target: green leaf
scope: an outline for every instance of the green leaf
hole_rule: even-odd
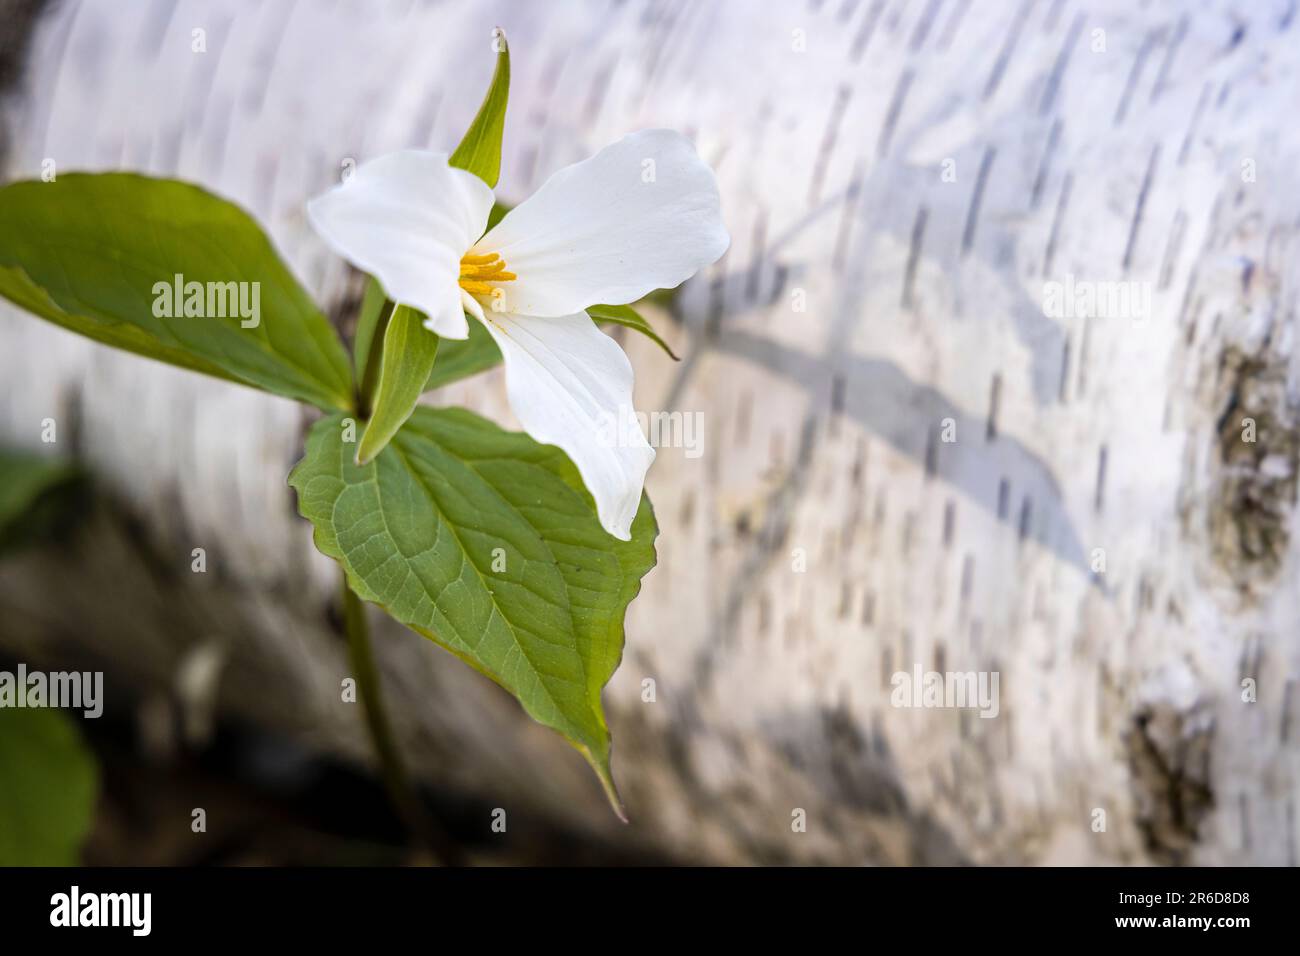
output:
[[[504,33],[499,28],[493,32],[500,47],[492,81],[478,112],[462,140],[449,159],[450,165],[474,173],[490,187],[495,187],[499,179],[502,144],[510,78],[510,63],[509,52]]]
[[[610,740],[601,705],[600,694],[622,657],[624,612],[655,561],[653,542],[658,531],[649,501],[644,497],[627,543],[604,532],[576,468],[560,450],[501,429],[466,410],[419,408],[383,452],[370,465],[358,466],[342,435],[342,416],[320,420],[309,435],[305,456],[290,476],[302,514],[314,524],[316,547],[342,564],[351,589],[404,624],[429,637],[510,691],[533,718],[563,734],[592,764],[617,810],[619,806],[609,767]]]
[[[357,463],[364,464],[372,460],[387,444],[412,414],[433,368],[439,347],[439,337],[423,327],[424,314],[400,304],[394,308],[383,335],[382,357],[373,395],[366,396],[372,411],[357,452]]]
[[[191,184],[124,173],[62,175],[54,182],[23,181],[0,188],[0,294],[27,310],[65,328],[114,347],[330,409],[350,407],[352,387],[347,356],[332,327],[287,269],[256,222],[240,208]],[[188,295],[174,302],[176,275],[186,284],[203,283],[202,308],[225,315],[183,315]]]
[[[437,360],[424,385],[424,390],[428,391],[492,368],[502,361],[501,352],[484,325],[476,319],[468,316],[469,336],[466,340],[445,339],[441,341]]]
[[[514,207],[497,201],[493,205],[490,211],[485,229],[485,233],[495,227],[505,216]]]
[[[13,550],[21,545],[41,539],[56,531],[81,509],[84,476],[75,465],[61,460],[0,450],[0,554]]]
[[[368,277],[359,312],[354,339],[354,371],[357,381],[363,381],[370,349],[381,314],[388,301],[385,292],[377,279]]]
[[[681,360],[636,310],[626,305],[594,305],[587,309],[588,314],[595,322],[618,324],[635,330],[645,335],[655,342],[675,361]]]
[[[98,787],[96,766],[72,719],[63,712],[48,708],[4,708],[0,709],[0,821],[0,866],[73,866],[79,862],[80,847],[90,829]]]

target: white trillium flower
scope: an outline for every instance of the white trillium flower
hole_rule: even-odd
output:
[[[494,192],[475,175],[449,166],[447,154],[413,150],[395,152],[360,165],[348,181],[307,203],[312,226],[336,252],[376,278],[392,300],[425,313],[425,327],[445,338],[468,337],[467,313],[485,325],[503,354],[510,407],[524,428],[537,441],[558,446],[573,460],[595,501],[601,524],[610,534],[627,541],[654,453],[638,426],[631,441],[623,424],[632,406],[633,370],[621,347],[597,327],[584,310],[593,304],[628,305],[656,289],[675,287],[722,255],[729,245],[714,175],[683,136],[663,129],[632,133],[586,160],[559,171],[485,235]],[[619,440],[609,439],[613,424]]]

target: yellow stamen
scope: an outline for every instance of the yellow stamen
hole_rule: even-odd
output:
[[[498,259],[494,264],[472,265],[461,264],[461,275],[485,276],[494,274],[505,270],[505,263]]]
[[[506,271],[506,264],[497,253],[480,255],[464,255],[460,263],[458,282],[461,288],[472,295],[481,295],[490,296],[494,294],[494,287],[489,283],[506,282],[514,280],[518,277],[513,273]]]

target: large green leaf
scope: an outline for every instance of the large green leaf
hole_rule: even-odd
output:
[[[78,864],[80,847],[90,827],[97,791],[97,769],[72,719],[61,711],[45,708],[4,708],[0,709],[0,866],[69,866]]]
[[[498,49],[497,61],[491,83],[479,110],[462,140],[449,159],[450,165],[475,174],[490,187],[495,187],[499,179],[501,152],[510,79],[510,56],[504,33],[497,29],[494,36]]]
[[[619,807],[609,767],[609,736],[599,695],[622,658],[624,613],[654,561],[655,519],[644,497],[627,543],[604,532],[577,470],[561,451],[500,428],[465,410],[420,407],[374,462],[358,467],[337,415],[320,420],[309,435],[305,456],[290,476],[302,514],[314,524],[316,547],[342,564],[352,589],[406,625],[431,638],[509,690],[533,718],[563,734],[593,765],[615,807]]]
[[[382,358],[373,392],[365,396],[373,410],[361,439],[357,454],[358,463],[365,464],[379,454],[413,412],[435,363],[440,338],[423,327],[424,314],[400,304],[392,309],[383,334]]]
[[[24,181],[0,188],[0,295],[60,326],[115,347],[331,409],[350,407],[352,387],[347,356],[331,326],[287,269],[256,222],[238,207],[191,184],[125,173],[73,174],[48,182]],[[204,316],[184,316],[185,283],[201,283]],[[173,301],[177,275],[182,276],[182,302]],[[242,293],[247,319],[232,295]]]

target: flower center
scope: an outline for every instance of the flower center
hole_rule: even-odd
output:
[[[464,255],[460,263],[458,283],[461,288],[472,295],[492,296],[495,290],[492,283],[514,281],[518,276],[506,270],[506,264],[497,253],[482,255]]]

